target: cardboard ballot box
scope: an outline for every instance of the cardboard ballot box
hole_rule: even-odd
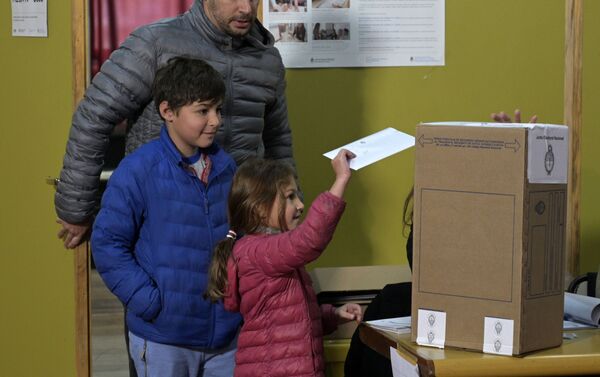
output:
[[[568,157],[568,129],[564,126],[533,124],[491,124],[454,122],[421,124],[417,127],[415,167],[413,292],[412,301],[412,340],[422,345],[459,347],[498,354],[513,355],[560,345],[562,340],[564,254]]]

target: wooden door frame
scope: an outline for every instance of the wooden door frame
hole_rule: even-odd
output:
[[[90,261],[89,243],[86,242],[74,250],[75,294],[75,335],[76,377],[91,377],[91,362],[90,291],[89,283]],[[73,109],[75,109],[78,103],[83,96],[87,84],[88,58],[88,0],[72,0],[71,6],[72,32],[72,75]]]
[[[582,75],[583,61],[582,57],[583,45],[583,0],[566,0],[565,23],[565,56],[564,89],[564,124],[570,128],[569,167],[567,202],[566,244],[565,275],[565,288],[579,274],[580,252],[580,211],[581,189],[581,148],[582,122],[583,115],[582,110]]]
[[[566,254],[566,284],[579,273],[580,240],[580,220],[581,160],[580,150],[582,123],[582,76],[583,0],[565,0],[566,7],[565,18],[565,61],[564,84],[564,122],[570,129],[570,150],[567,217]],[[76,249],[74,255],[75,285],[75,348],[77,377],[91,377],[90,311],[90,290],[89,283],[90,255],[89,242]],[[73,73],[73,109],[83,96],[87,84],[88,58],[88,0],[72,0],[72,41]]]

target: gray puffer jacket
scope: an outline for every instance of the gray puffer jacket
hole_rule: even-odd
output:
[[[144,26],[134,31],[103,65],[92,81],[74,115],[55,200],[58,217],[70,223],[80,223],[90,218],[96,210],[99,199],[99,177],[102,170],[110,135],[115,125],[126,119],[132,125],[127,137],[127,153],[157,136],[163,123],[156,110],[152,99],[151,86],[157,69],[177,55],[203,59],[221,73],[226,84],[226,99],[222,109],[223,123],[217,136],[217,143],[233,157],[238,164],[251,156],[283,159],[294,165],[291,133],[288,122],[285,94],[285,71],[279,52],[275,47],[272,35],[257,21],[248,35],[242,38],[232,38],[215,27],[208,19],[204,12],[202,0],[197,0],[189,11],[178,17],[164,20]]]

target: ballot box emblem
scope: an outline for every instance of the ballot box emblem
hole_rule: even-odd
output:
[[[499,339],[494,342],[494,347],[496,352],[500,352],[502,345],[501,341]]]
[[[502,324],[500,322],[496,322],[495,326],[495,330],[497,335],[501,335],[500,334],[502,331]]]
[[[554,154],[552,150],[552,145],[548,145],[548,149],[545,155],[544,164],[547,175],[550,175],[554,167]]]
[[[430,326],[433,326],[435,323],[435,315],[431,314],[428,317],[428,322]]]
[[[435,334],[431,331],[429,331],[427,337],[428,335],[428,340],[430,344],[434,342],[433,341],[435,338]]]
[[[429,314],[427,318],[427,319],[429,326],[433,328],[434,324],[435,326],[436,319],[434,314]],[[435,332],[434,334],[433,330],[430,330],[427,335],[428,341],[431,345],[432,344],[434,339],[435,339]]]

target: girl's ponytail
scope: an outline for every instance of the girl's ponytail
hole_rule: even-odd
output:
[[[227,286],[227,266],[229,258],[231,257],[234,244],[236,237],[235,232],[229,231],[227,237],[219,242],[215,247],[210,266],[208,270],[209,274],[207,286],[204,297],[211,300],[213,303],[224,297]]]

